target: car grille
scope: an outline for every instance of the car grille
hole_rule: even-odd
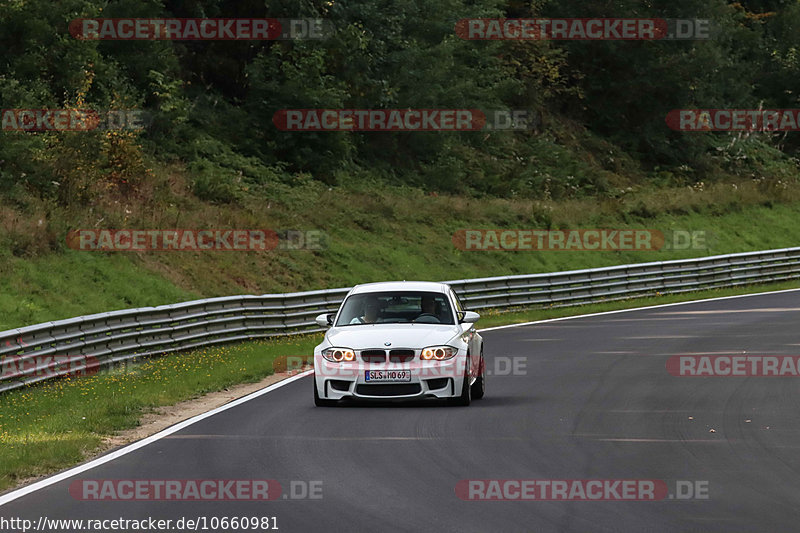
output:
[[[414,350],[406,349],[394,349],[389,351],[389,361],[393,363],[401,363],[410,361],[414,359],[415,355]]]
[[[350,382],[343,380],[330,380],[328,382],[331,388],[331,389],[342,392],[346,392],[349,390]]]
[[[449,385],[450,381],[450,378],[438,378],[434,379],[426,380],[429,390],[436,390],[441,389]]]
[[[417,394],[421,392],[421,385],[417,383],[412,384],[389,384],[369,385],[361,384],[356,386],[356,393],[361,395],[374,396],[404,396]]]
[[[389,362],[394,363],[402,363],[412,361],[415,357],[415,351],[412,349],[393,349],[388,351]],[[386,362],[387,354],[386,350],[378,349],[370,349],[366,350],[362,350],[360,354],[363,361],[369,363],[382,363]]]
[[[385,350],[379,350],[374,349],[370,350],[362,350],[361,353],[362,360],[367,363],[384,363],[386,360],[386,354]]]

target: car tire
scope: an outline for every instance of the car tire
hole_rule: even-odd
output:
[[[334,406],[336,402],[332,400],[323,399],[319,396],[315,378],[312,377],[312,381],[314,390],[314,403],[316,407],[329,407]]]
[[[467,367],[465,370],[465,374],[463,383],[462,388],[461,396],[451,399],[452,405],[459,406],[469,406],[471,402],[472,395],[471,394],[471,387],[469,383],[469,363],[467,363]]]
[[[482,399],[485,394],[485,361],[482,353],[481,352],[480,365],[481,372],[475,383],[471,386],[471,395],[472,399]]]

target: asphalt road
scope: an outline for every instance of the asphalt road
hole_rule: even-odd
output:
[[[685,378],[668,375],[664,365],[671,355],[704,354],[799,354],[800,346],[800,292],[785,292],[570,319],[484,332],[488,368],[496,373],[487,380],[487,396],[465,408],[432,405],[347,407],[330,409],[313,407],[310,377],[305,377],[201,421],[110,462],[0,506],[0,517],[48,518],[171,518],[207,516],[276,516],[280,532],[347,531],[796,531],[800,512],[800,378],[750,377]],[[268,502],[97,502],[73,500],[67,488],[74,479],[255,479],[276,479],[288,492],[291,481],[322,481],[323,499],[280,499]],[[456,483],[466,479],[664,479],[674,497],[678,481],[707,483],[708,499],[645,501],[464,501],[455,496]],[[495,375],[511,360],[523,361],[526,366],[509,375]]]

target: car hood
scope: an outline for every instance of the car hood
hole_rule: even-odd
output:
[[[333,328],[328,331],[326,337],[331,346],[352,348],[357,350],[371,348],[382,348],[386,349],[403,348],[419,349],[430,346],[447,344],[461,333],[461,327],[452,325],[418,324],[369,324],[367,325],[357,325]],[[387,341],[392,345],[386,346]]]

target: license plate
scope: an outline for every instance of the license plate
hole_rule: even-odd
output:
[[[365,371],[365,382],[407,382],[411,381],[411,372],[408,370],[373,370],[369,371]]]

